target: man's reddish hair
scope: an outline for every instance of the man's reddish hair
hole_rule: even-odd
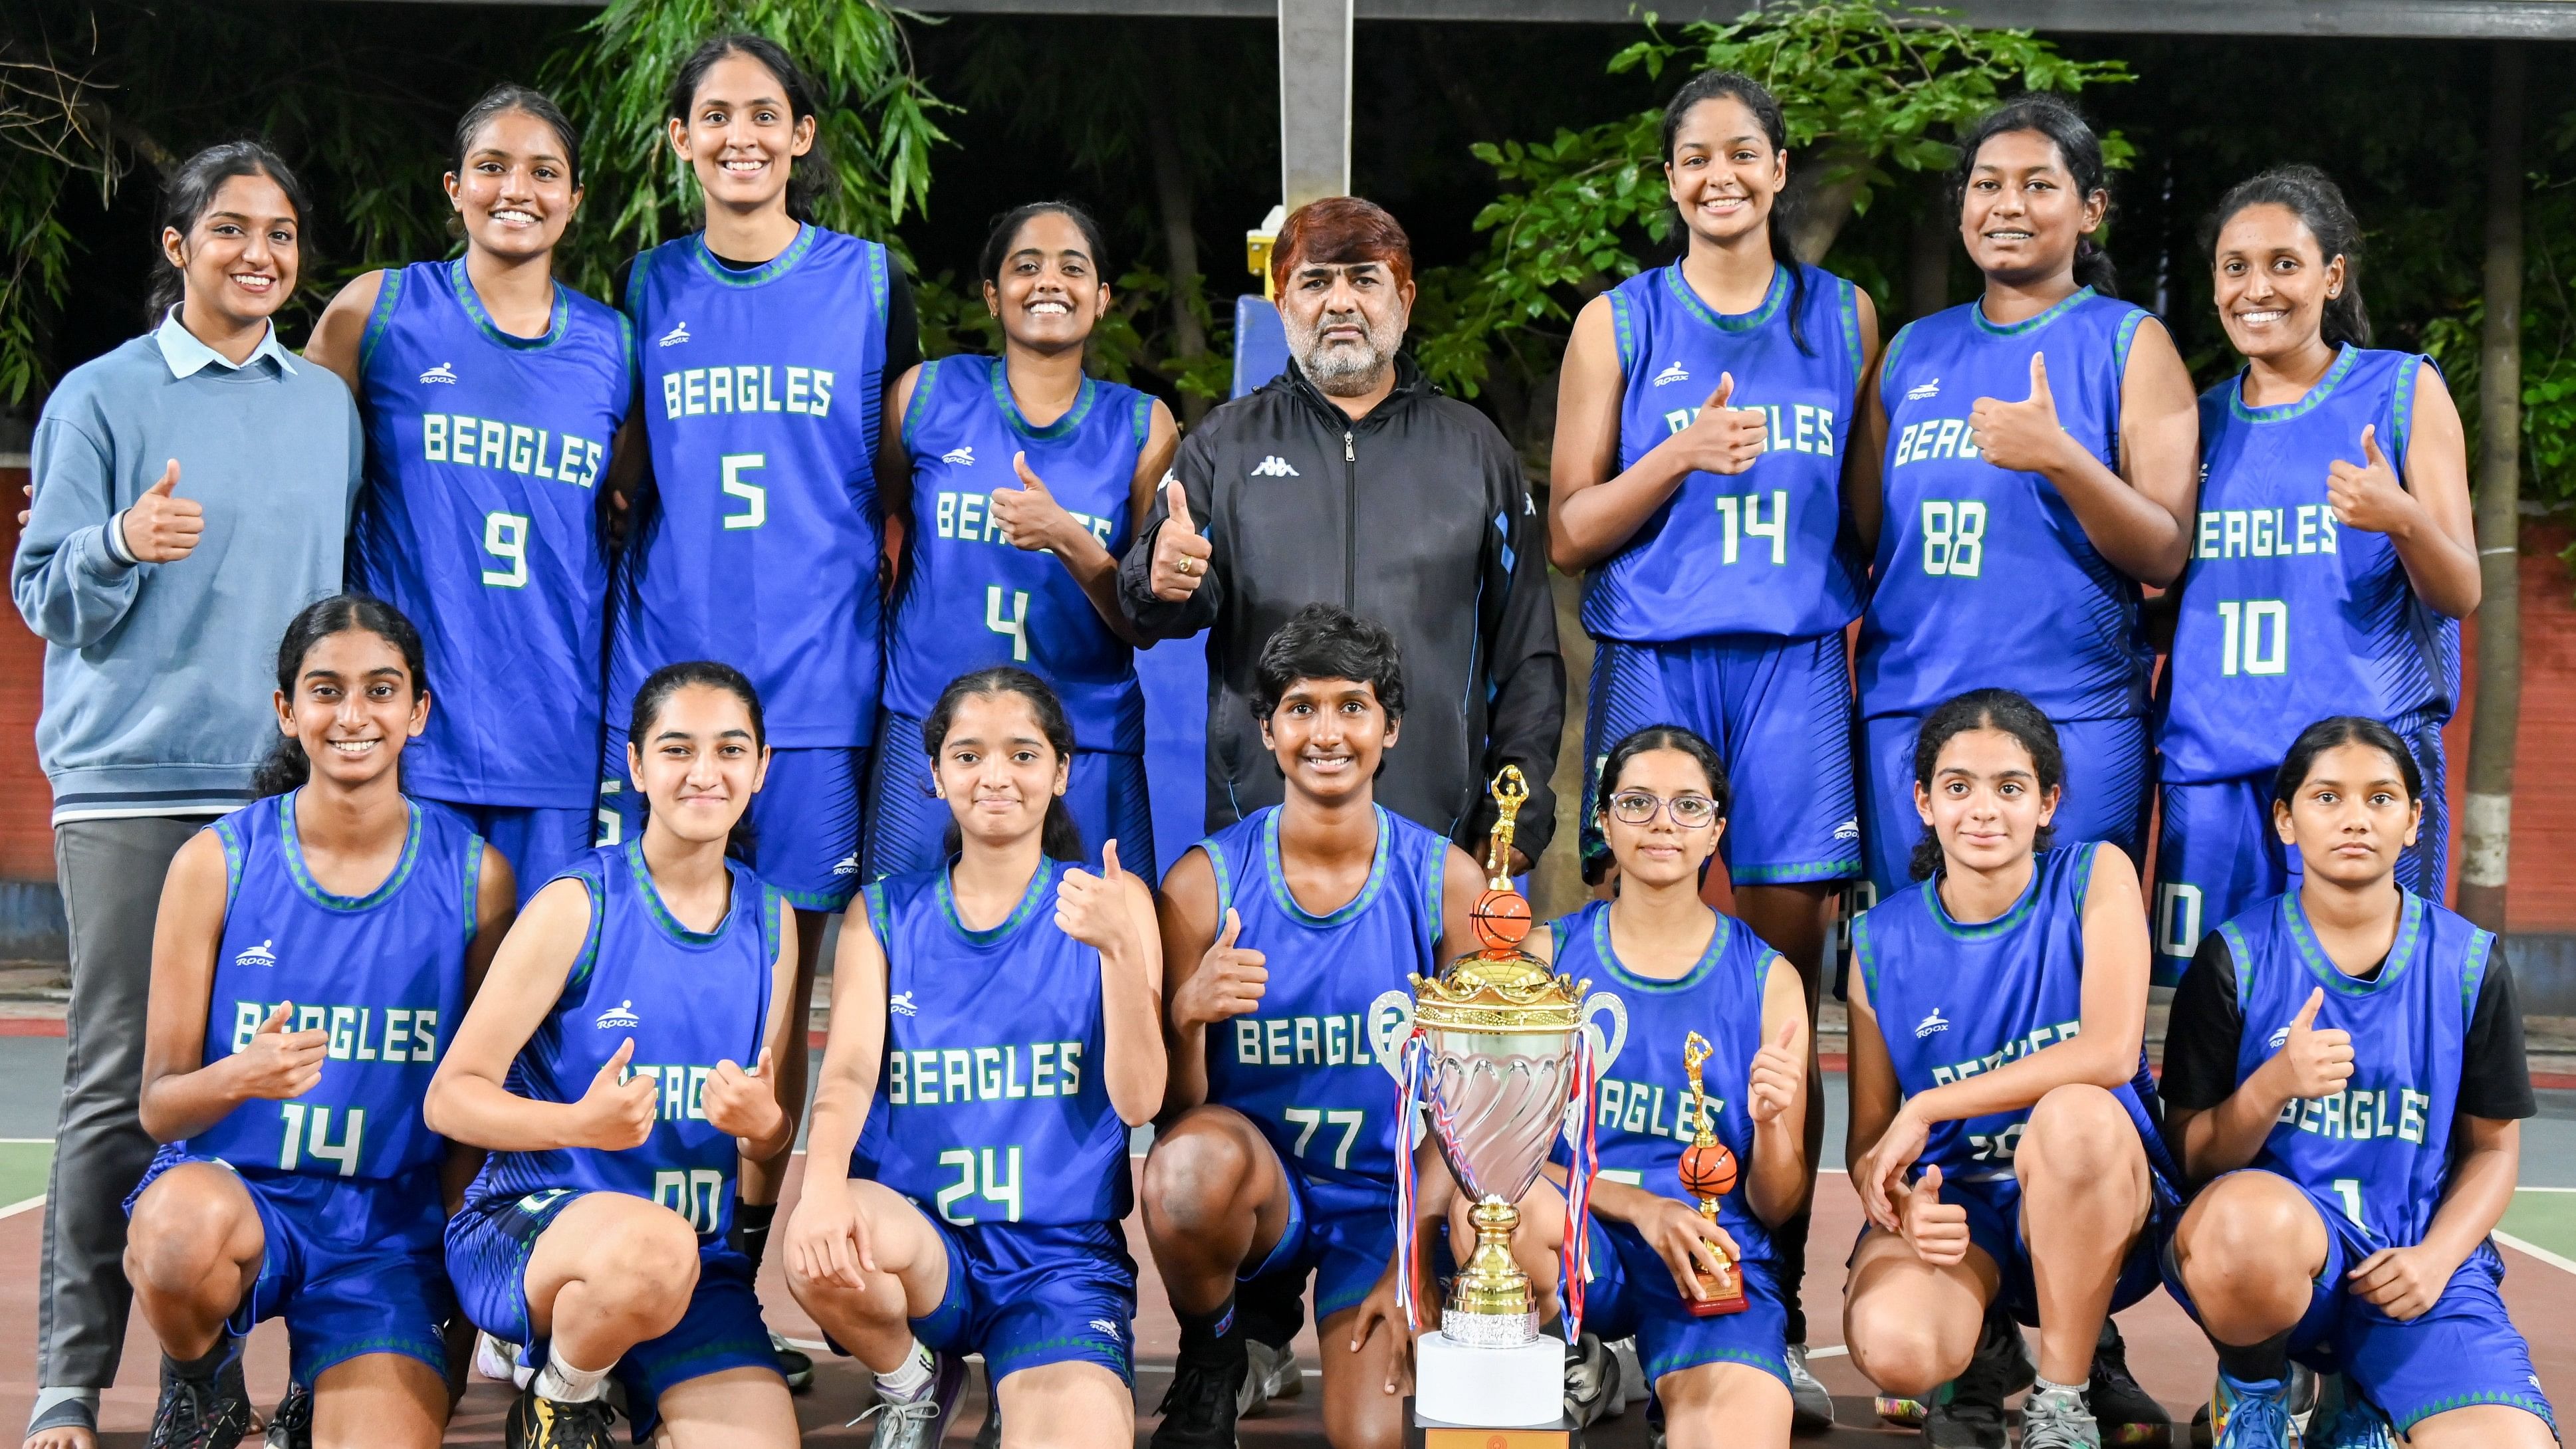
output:
[[[1386,264],[1400,288],[1412,280],[1412,261],[1409,238],[1395,218],[1379,205],[1357,197],[1332,197],[1305,204],[1287,218],[1276,239],[1271,256],[1273,289],[1284,291],[1290,274],[1299,266],[1311,263],[1342,265],[1375,261]]]

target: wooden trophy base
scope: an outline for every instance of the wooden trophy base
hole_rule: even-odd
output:
[[[1689,1300],[1685,1304],[1687,1313],[1695,1319],[1730,1315],[1745,1311],[1749,1305],[1743,1290],[1739,1274],[1731,1273],[1721,1280],[1702,1273],[1696,1278],[1703,1297]]]

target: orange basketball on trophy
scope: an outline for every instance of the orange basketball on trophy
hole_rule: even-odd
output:
[[[1735,1186],[1738,1179],[1738,1164],[1735,1155],[1721,1142],[1693,1143],[1685,1149],[1679,1168],[1680,1182],[1686,1192],[1698,1199],[1709,1201],[1724,1197]]]
[[[1487,889],[1476,902],[1471,913],[1479,940],[1490,950],[1500,952],[1515,949],[1527,936],[1532,926],[1530,905],[1525,897],[1510,889]]]

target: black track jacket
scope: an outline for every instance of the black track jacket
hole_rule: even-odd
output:
[[[1380,804],[1481,853],[1494,811],[1485,784],[1506,762],[1519,764],[1530,785],[1517,843],[1534,862],[1553,833],[1552,790],[1566,690],[1540,521],[1509,443],[1481,412],[1434,389],[1409,357],[1398,356],[1396,390],[1364,418],[1353,421],[1306,380],[1296,365],[1258,391],[1218,407],[1184,440],[1173,468],[1213,549],[1208,577],[1187,602],[1163,602],[1149,588],[1154,540],[1169,512],[1160,496],[1119,570],[1119,595],[1127,617],[1147,636],[1172,640],[1210,629],[1206,823],[1213,831],[1283,799],[1284,783],[1251,715],[1254,664],[1265,641],[1298,607],[1322,599],[1387,625],[1401,644],[1407,709],[1375,790]]]

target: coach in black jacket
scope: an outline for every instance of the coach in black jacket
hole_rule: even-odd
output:
[[[1401,641],[1408,707],[1375,794],[1383,805],[1480,851],[1493,812],[1484,785],[1505,763],[1519,764],[1530,785],[1516,852],[1535,860],[1553,831],[1551,790],[1566,695],[1540,522],[1508,442],[1481,412],[1434,389],[1409,358],[1398,355],[1413,294],[1408,240],[1390,215],[1367,201],[1340,197],[1303,206],[1280,231],[1272,266],[1292,360],[1286,373],[1254,393],[1217,408],[1184,441],[1167,486],[1119,569],[1119,600],[1141,634],[1170,640],[1211,629],[1206,820],[1212,830],[1282,800],[1284,785],[1249,710],[1253,667],[1263,643],[1301,605],[1330,600],[1387,625]],[[1174,480],[1186,499],[1174,517]]]

